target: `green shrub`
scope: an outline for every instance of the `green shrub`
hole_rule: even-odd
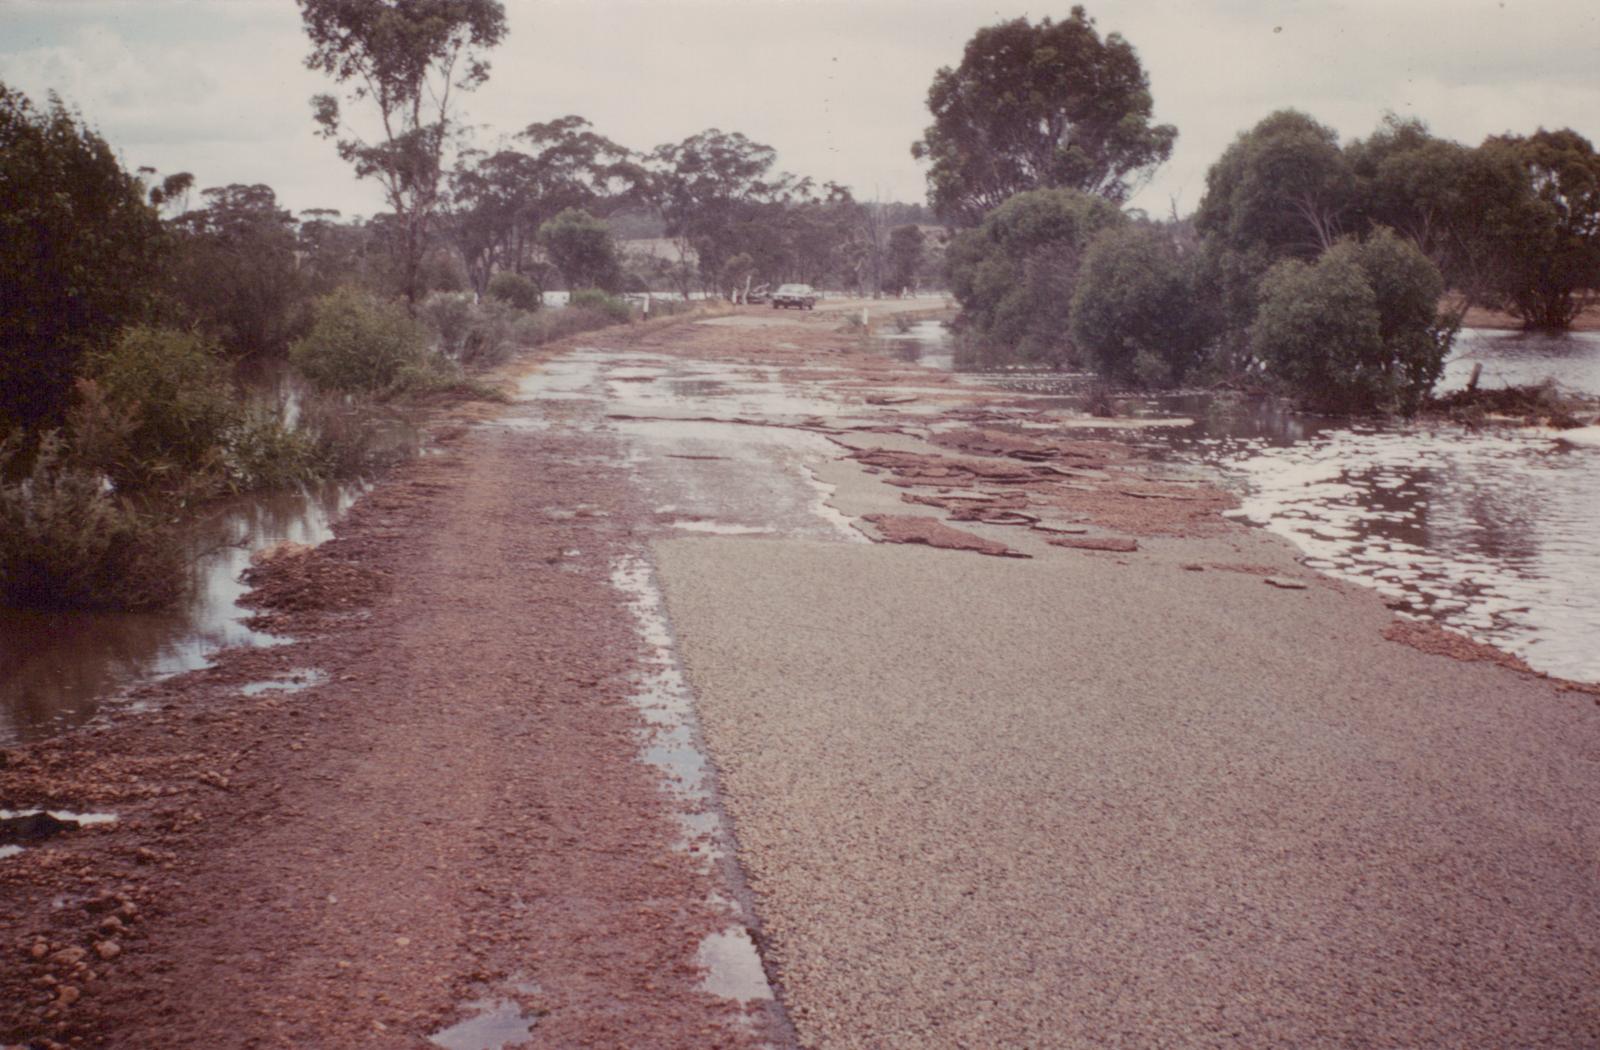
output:
[[[959,233],[948,248],[947,263],[952,290],[962,306],[968,355],[994,363],[1013,361],[1061,366],[1073,358],[1068,325],[1080,262],[1089,243],[1100,231],[1127,221],[1117,207],[1103,198],[1063,188],[1036,190],[1017,194],[985,215],[981,227]]]
[[[228,434],[225,459],[229,484],[236,491],[243,491],[289,487],[316,479],[323,475],[317,443],[312,435],[301,427],[287,428],[277,413],[263,405],[252,405],[242,411],[239,419]]]
[[[1149,225],[1126,225],[1105,230],[1091,242],[1082,263],[1072,301],[1070,329],[1073,342],[1097,372],[1113,381],[1161,387],[1181,381],[1199,361],[1218,327],[1197,290],[1197,276],[1193,257],[1184,258],[1168,233]]]
[[[234,396],[227,368],[215,346],[193,333],[136,326],[125,330],[110,348],[89,356],[86,382],[78,384],[79,400],[70,417],[75,449],[83,464],[101,470],[121,490],[193,488],[221,483],[226,473],[225,452],[230,433],[240,421],[240,408]]]
[[[1312,265],[1291,259],[1273,266],[1261,283],[1261,305],[1250,331],[1251,346],[1266,368],[1314,409],[1332,412],[1413,412],[1437,380],[1455,333],[1457,322],[1436,312],[1443,285],[1438,269],[1422,253],[1389,231],[1382,230],[1364,243],[1347,238],[1333,246]]]
[[[312,329],[291,347],[291,360],[319,388],[390,395],[402,387],[407,373],[422,367],[428,354],[425,332],[402,308],[355,289],[344,288],[314,302]]]
[[[573,291],[569,296],[568,309],[575,308],[599,313],[608,318],[610,323],[629,323],[633,318],[632,309],[626,300],[597,289],[590,288]]]
[[[487,297],[510,305],[519,309],[534,311],[538,310],[542,304],[542,292],[538,284],[524,275],[507,271],[501,271],[492,276],[487,287]]]
[[[184,591],[188,580],[183,550],[169,528],[109,491],[99,473],[69,463],[60,435],[52,431],[42,438],[30,472],[20,482],[0,482],[0,602],[10,607],[47,608],[150,609],[172,604]],[[20,450],[18,442],[0,446],[0,476],[7,475]]]
[[[420,304],[419,315],[439,336],[439,351],[470,369],[492,368],[510,359],[518,323],[524,312],[504,302],[490,299],[474,305],[470,295],[436,293]]]
[[[121,326],[146,316],[167,240],[156,212],[145,203],[139,181],[121,167],[114,150],[77,115],[54,97],[45,109],[36,109],[24,94],[0,83],[0,317],[0,418],[35,432],[61,424],[70,405],[73,381],[86,353],[109,347]]]

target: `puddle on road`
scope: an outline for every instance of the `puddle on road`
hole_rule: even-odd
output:
[[[731,835],[715,806],[711,769],[699,743],[691,693],[675,659],[662,596],[647,562],[634,556],[613,567],[612,582],[627,598],[640,635],[651,653],[633,700],[648,724],[641,745],[641,757],[662,772],[664,783],[679,804],[676,816],[685,833],[678,847],[694,854],[708,873],[727,857]],[[774,999],[758,951],[749,934],[750,916],[738,901],[714,894],[709,901],[729,913],[729,926],[706,937],[697,948],[697,960],[705,972],[703,987],[714,995],[743,1002]]]
[[[741,926],[730,926],[724,930],[707,935],[702,941],[697,951],[697,961],[707,973],[702,986],[709,992],[720,997],[745,1002],[773,999],[773,993],[761,965],[756,947],[747,929]]]
[[[254,696],[269,692],[293,693],[319,686],[329,681],[329,677],[327,673],[315,668],[294,668],[267,679],[251,682],[241,686],[240,691],[247,696]]]
[[[466,1010],[476,1011],[475,1015],[428,1036],[428,1042],[445,1050],[511,1050],[528,1045],[533,1038],[538,1015],[525,1012],[514,999],[500,997],[486,997],[466,1004]],[[527,995],[537,994],[538,985],[530,983],[513,983],[514,991]]]
[[[670,527],[681,530],[722,535],[771,535],[775,530],[767,527],[731,524],[713,521],[683,520],[676,520],[669,523]]]

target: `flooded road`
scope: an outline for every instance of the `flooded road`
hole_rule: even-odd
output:
[[[1424,617],[1515,653],[1537,669],[1577,680],[1600,681],[1600,591],[1600,544],[1594,541],[1594,523],[1600,515],[1600,450],[1565,448],[1545,434],[1516,428],[1402,427],[1321,424],[1303,419],[1233,421],[1217,416],[1157,438],[1179,457],[1217,469],[1243,500],[1235,515],[1294,541],[1308,566],[1376,588],[1400,611]]]
[[[1292,540],[1304,553],[1306,565],[1379,590],[1397,611],[1429,619],[1519,655],[1539,670],[1582,681],[1600,681],[1600,587],[1600,546],[1593,528],[1600,515],[1600,449],[1565,447],[1545,431],[1509,426],[1474,430],[1451,424],[1422,425],[1339,421],[1302,414],[1275,400],[1196,395],[1129,400],[1126,412],[1193,419],[1193,425],[1148,430],[1139,442],[1155,454],[1216,470],[1243,501],[1235,516]],[[1600,333],[1542,334],[1468,329],[1462,333],[1438,386],[1440,393],[1465,386],[1475,366],[1481,366],[1480,388],[1551,382],[1568,395],[1600,396]],[[1032,398],[1037,409],[1081,411],[1084,377],[984,376]],[[895,347],[904,359],[942,368],[948,339],[930,325]]]

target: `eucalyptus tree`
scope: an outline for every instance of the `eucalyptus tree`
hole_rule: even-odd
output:
[[[313,114],[323,136],[336,141],[340,157],[353,165],[359,178],[376,178],[404,232],[402,243],[403,287],[413,307],[420,292],[418,270],[432,220],[440,204],[445,152],[456,130],[452,107],[454,92],[472,90],[486,81],[490,69],[484,55],[501,41],[506,31],[505,12],[499,0],[297,0],[312,48],[305,64],[346,86],[346,101],[366,104],[376,110],[378,133],[369,139],[357,132],[333,93],[313,97]]]
[[[1530,136],[1502,136],[1489,139],[1479,148],[1488,160],[1514,164],[1524,177],[1526,191],[1515,207],[1486,215],[1487,235],[1503,264],[1499,271],[1501,303],[1531,328],[1566,329],[1600,286],[1600,156],[1588,140],[1572,129],[1541,130]]]
[[[1082,6],[1074,6],[1068,18],[1056,23],[1047,17],[1035,25],[1023,17],[978,30],[966,46],[960,65],[938,70],[926,100],[934,121],[912,148],[913,156],[931,162],[927,177],[931,204],[943,220],[961,225],[975,225],[985,214],[1018,192],[1047,187],[1069,188],[1121,202],[1169,156],[1177,135],[1174,126],[1152,124],[1152,99],[1147,76],[1133,47],[1116,32],[1102,39]]]
[[[540,227],[566,209],[597,211],[610,204],[640,200],[648,176],[632,151],[595,132],[586,119],[571,115],[548,122],[530,124],[514,138],[526,148],[463,152],[450,178],[451,200],[450,231],[478,291],[482,294],[494,269],[523,272]]]

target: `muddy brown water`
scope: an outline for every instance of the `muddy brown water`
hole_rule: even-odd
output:
[[[330,536],[332,525],[357,498],[358,486],[327,483],[300,491],[257,496],[221,504],[187,527],[185,540],[198,555],[191,567],[193,584],[189,597],[175,610],[155,613],[24,612],[0,609],[0,745],[41,738],[90,720],[120,692],[138,682],[206,666],[214,652],[236,645],[273,645],[278,639],[250,629],[242,622],[249,614],[238,602],[247,590],[240,578],[252,552],[282,541],[316,544]]]

